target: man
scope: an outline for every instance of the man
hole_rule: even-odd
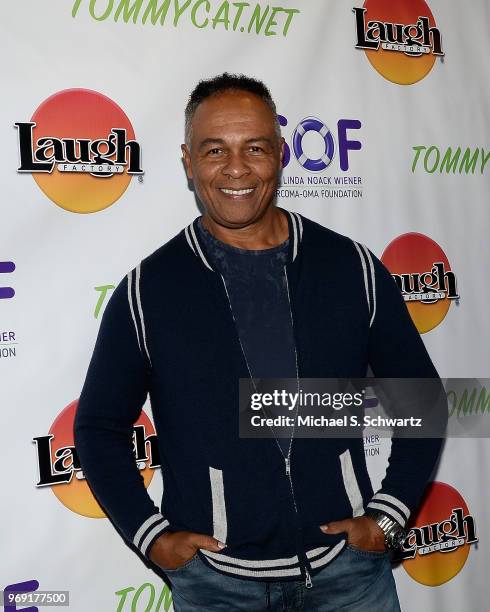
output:
[[[233,610],[400,610],[386,546],[395,546],[429,479],[440,449],[439,441],[395,439],[382,489],[374,495],[365,464],[362,439],[314,439],[294,438],[245,439],[238,434],[238,382],[240,378],[299,378],[364,377],[369,365],[377,377],[438,377],[391,275],[367,248],[296,213],[277,207],[274,201],[284,150],[275,107],[267,88],[257,80],[225,74],[197,85],[186,108],[186,142],[182,147],[184,165],[205,213],[133,269],[118,285],[107,306],[79,403],[75,426],[76,445],[84,473],[97,498],[126,540],[170,577],[176,612]],[[156,507],[145,489],[131,450],[132,427],[149,392],[158,439],[164,487],[161,509]]]

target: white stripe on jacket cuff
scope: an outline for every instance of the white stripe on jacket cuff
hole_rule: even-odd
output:
[[[373,496],[372,501],[376,501],[381,503],[385,501],[397,508],[399,512],[405,516],[405,519],[409,520],[408,519],[410,515],[410,510],[405,504],[395,497],[391,495],[384,493],[378,492]]]
[[[140,549],[143,555],[147,556],[147,553],[151,545],[166,529],[169,525],[169,521],[164,519],[163,523],[159,523],[149,531],[142,543]]]
[[[169,521],[165,519],[161,513],[155,513],[145,520],[136,533],[133,539],[133,543],[145,556],[150,545],[169,525]]]

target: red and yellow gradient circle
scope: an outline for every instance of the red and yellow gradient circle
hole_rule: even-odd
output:
[[[367,58],[378,73],[388,80],[401,85],[409,85],[417,82],[424,78],[431,70],[435,62],[435,57],[432,53],[419,56],[409,56],[402,52],[382,49],[381,44],[377,50],[365,50]],[[435,20],[425,0],[366,0],[363,5],[367,10],[365,14],[366,27],[369,21],[376,21],[407,25],[416,24],[419,17],[428,17],[431,28],[436,25]]]
[[[52,491],[61,502],[72,511],[84,516],[92,518],[105,518],[106,515],[94,497],[85,479],[77,479],[78,470],[73,476],[70,482],[52,486]],[[74,446],[74,438],[73,429],[78,400],[71,403],[58,415],[49,431],[54,436],[51,442],[52,446],[52,462],[57,459],[55,452],[61,448]],[[147,415],[143,411],[134,425],[144,425],[146,436],[155,433],[153,425]],[[146,465],[144,469],[140,471],[146,488],[148,487],[153,477],[154,471]],[[72,455],[68,453],[63,463],[63,467],[67,470],[72,467]]]
[[[430,272],[435,262],[443,262],[446,272],[451,270],[449,262],[443,250],[434,240],[420,233],[411,232],[402,235],[392,241],[386,248],[382,255],[381,260],[392,274],[406,274]],[[418,330],[422,334],[433,329],[442,322],[448,312],[451,302],[446,296],[434,303],[425,303],[421,301],[410,301],[406,302],[410,314]]]
[[[33,133],[33,141],[34,147],[39,138],[47,137],[97,140],[101,139],[106,140],[110,134],[112,128],[126,129],[128,141],[135,138],[133,127],[123,110],[114,102],[104,95],[94,91],[79,88],[64,90],[52,95],[37,108],[31,120],[36,123]],[[131,177],[126,172],[107,177],[97,177],[85,172],[59,172],[56,162],[52,173],[33,173],[34,179],[46,196],[63,209],[78,213],[92,213],[107,208],[118,200],[128,187]]]
[[[403,567],[412,578],[422,584],[429,586],[438,586],[447,582],[456,576],[461,570],[465,564],[469,554],[470,544],[466,543],[450,552],[435,552],[424,555],[417,554],[413,559],[403,561]],[[465,516],[469,514],[469,510],[465,501],[458,491],[448,484],[433,481],[428,487],[424,496],[420,509],[411,525],[420,527],[442,522],[449,519],[453,509],[462,508]]]

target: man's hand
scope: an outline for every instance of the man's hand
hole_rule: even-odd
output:
[[[346,541],[353,547],[368,551],[386,551],[386,547],[384,541],[384,533],[377,523],[373,520],[365,516],[361,516],[355,518],[338,521],[334,521],[319,527],[323,532],[329,534],[336,534],[346,532],[348,536]]]
[[[183,565],[195,555],[198,549],[203,549],[215,552],[219,551],[227,545],[208,535],[186,531],[179,531],[177,532],[167,532],[163,534],[155,541],[151,547],[149,557],[154,563],[164,568],[171,569],[176,569]]]

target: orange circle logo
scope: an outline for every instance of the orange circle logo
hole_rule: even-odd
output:
[[[391,273],[401,291],[413,321],[420,333],[425,333],[433,329],[442,322],[448,311],[452,300],[460,298],[457,292],[457,279],[442,248],[432,239],[420,233],[411,232],[401,235],[390,243],[381,256],[381,260]]]
[[[403,85],[413,84],[421,80],[430,72],[437,56],[443,56],[441,34],[435,23],[435,20],[425,0],[366,0],[362,8],[354,8],[357,38],[356,48],[364,50],[369,61],[376,71],[389,81]]]
[[[449,581],[459,573],[467,561],[471,544],[477,541],[474,519],[471,515],[464,499],[456,489],[446,483],[434,482],[428,486],[419,511],[412,522],[402,555],[404,568],[413,579],[422,584],[429,586],[438,586]]]
[[[75,400],[62,410],[53,423],[47,436],[41,436],[34,439],[37,445],[38,465],[40,479],[36,486],[50,486],[53,492],[62,504],[74,512],[92,518],[105,518],[106,515],[94,497],[83,475],[78,459],[74,445],[73,425],[79,400]],[[156,440],[154,427],[147,415],[142,411],[140,416],[134,425],[134,442],[135,460],[142,476],[145,487],[148,487],[153,477],[155,465],[151,453],[156,446],[152,443],[152,439]]]
[[[52,95],[37,108],[30,122],[15,124],[18,129],[20,164],[18,171],[22,173],[32,173],[35,181],[48,198],[65,210],[78,213],[91,213],[105,209],[118,200],[126,190],[133,174],[142,174],[140,145],[136,142],[132,125],[125,113],[116,103],[104,95],[87,89],[67,89]]]

